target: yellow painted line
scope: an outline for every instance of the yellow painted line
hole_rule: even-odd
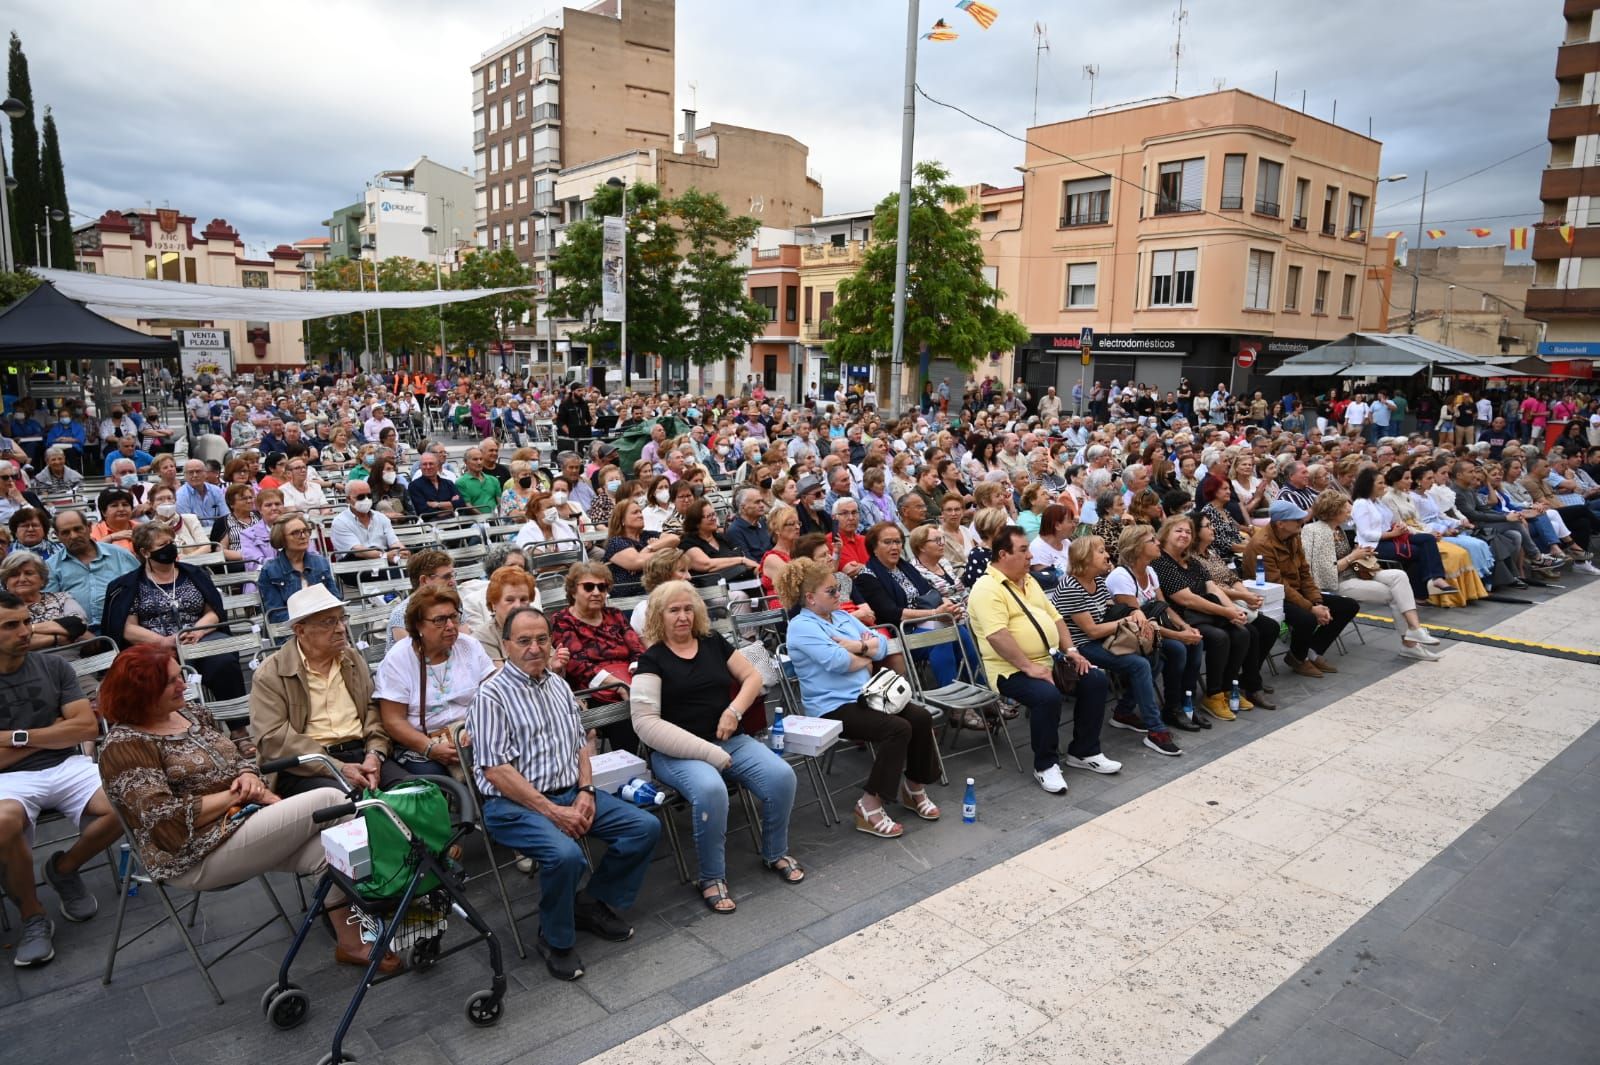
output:
[[[1589,649],[1579,649],[1440,625],[1430,621],[1426,625],[1427,630],[1469,640],[1529,648],[1546,654],[1572,656],[1587,660],[1600,661],[1600,652]],[[1394,618],[1373,614],[1359,613],[1355,616],[1359,619],[1390,625],[1394,623]]]

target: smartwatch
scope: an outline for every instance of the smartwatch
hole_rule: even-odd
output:
[[[597,793],[597,790],[593,784],[579,786],[576,790],[580,793],[585,793],[591,796],[591,798],[595,797]]]
[[[11,734],[11,746],[14,748],[23,748],[28,746],[29,740],[29,730],[13,730]]]

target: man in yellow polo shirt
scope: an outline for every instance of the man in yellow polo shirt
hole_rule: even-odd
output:
[[[994,690],[1028,707],[1035,780],[1050,794],[1064,794],[1068,786],[1061,772],[1058,731],[1064,694],[1053,681],[1053,667],[1059,655],[1076,674],[1073,736],[1066,759],[1067,766],[1104,774],[1118,773],[1122,765],[1101,753],[1100,736],[1108,687],[1106,674],[1076,652],[1065,622],[1048,600],[1037,580],[1031,575],[1028,536],[1019,526],[1007,525],[994,538],[994,556],[987,571],[974,584],[967,603],[969,621],[980,648],[985,672]]]
[[[391,747],[373,697],[372,670],[348,641],[343,604],[322,585],[313,585],[290,596],[286,606],[294,636],[258,668],[250,699],[252,732],[262,761],[322,752],[339,764],[346,784],[354,789],[387,786],[409,775],[386,757]],[[312,763],[282,772],[269,784],[282,797],[325,785],[326,766]]]

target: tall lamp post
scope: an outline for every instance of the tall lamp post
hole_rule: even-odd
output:
[[[627,242],[628,235],[627,184],[622,178],[613,176],[607,180],[606,185],[621,189],[622,203],[623,235],[621,265],[623,296],[623,317],[620,324],[619,347],[622,363],[624,391],[631,389],[631,361],[629,357],[627,341],[627,323],[629,311],[628,302],[626,297],[628,281]]]
[[[439,349],[440,353],[439,374],[443,374],[446,349],[444,320],[443,315],[443,306],[442,301],[437,308],[439,323]],[[436,290],[442,292],[442,252],[434,253],[436,272]],[[434,237],[438,235],[438,230],[432,226],[425,226],[421,231],[430,238],[430,252],[433,251]]]
[[[553,312],[553,297],[555,286],[555,275],[553,264],[555,249],[555,224],[561,212],[553,208],[534,210],[532,217],[544,219],[546,236],[545,258],[547,273],[544,296],[544,313],[547,330],[547,388],[554,393],[556,342],[556,333]]]
[[[65,213],[58,208],[46,207],[43,213],[44,253],[47,268],[53,268],[53,240],[52,223],[64,221],[66,217]],[[39,226],[35,226],[36,245],[38,237]],[[36,259],[38,254],[36,247]]]
[[[897,237],[889,398],[891,416],[898,418],[902,410],[902,377],[904,357],[904,332],[906,315],[909,235],[911,211],[917,53],[919,21],[919,0],[908,0],[903,109],[903,119],[897,226]]]
[[[1418,219],[1416,244],[1411,253],[1415,257],[1412,262],[1413,283],[1408,317],[1407,334],[1414,334],[1417,320],[1420,279],[1420,253],[1424,232],[1424,225],[1428,174],[1426,170],[1423,177]]]
[[[3,149],[0,149],[0,269],[8,273],[15,268],[8,202],[10,194],[17,186],[17,181],[6,172]],[[0,113],[14,120],[27,116],[29,110],[18,98],[8,97],[0,105]]]
[[[380,371],[387,369],[385,344],[383,334],[383,326],[382,311],[381,306],[376,309],[379,351],[377,353]],[[376,254],[377,247],[375,239],[370,238],[362,245],[363,251],[369,251],[373,252],[374,274],[374,294],[381,292],[379,280],[378,262]]]

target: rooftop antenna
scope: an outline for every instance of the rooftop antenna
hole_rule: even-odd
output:
[[[1178,9],[1174,17],[1174,22],[1176,26],[1176,39],[1173,47],[1174,69],[1174,76],[1173,95],[1177,97],[1179,90],[1179,76],[1183,51],[1182,46],[1182,34],[1183,26],[1187,18],[1187,13],[1185,9],[1185,0],[1179,0]]]
[[[690,108],[694,110],[698,110],[697,105],[697,81],[689,81],[688,86],[691,96]]]
[[[1047,26],[1042,23],[1036,21],[1033,26],[1033,33],[1036,44],[1035,73],[1033,95],[1033,115],[1032,124],[1036,126],[1038,122],[1038,96],[1041,60],[1043,54],[1050,51],[1050,47],[1047,35]]]
[[[1089,97],[1089,110],[1093,111],[1093,104],[1096,82],[1100,72],[1099,64],[1085,64],[1082,68],[1083,76],[1090,82]]]
[[[1213,79],[1214,92],[1220,92],[1226,87],[1227,79],[1224,77],[1218,77]]]

